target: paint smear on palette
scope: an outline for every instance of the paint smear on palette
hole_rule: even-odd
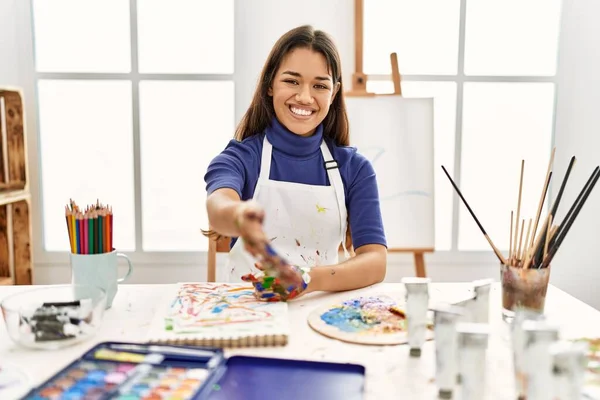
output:
[[[396,303],[390,299],[383,299],[379,297],[359,297],[342,302],[340,305],[331,308],[321,315],[321,319],[326,323],[335,327],[342,331],[355,333],[366,334],[396,333],[401,332],[406,330],[406,321],[402,313],[395,313],[390,310],[396,307]]]

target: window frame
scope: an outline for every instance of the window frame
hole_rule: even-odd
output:
[[[25,108],[28,139],[29,175],[31,191],[31,214],[33,227],[32,238],[34,265],[42,268],[68,265],[69,255],[67,251],[45,251],[44,244],[42,202],[39,137],[37,103],[37,83],[39,79],[123,79],[132,81],[132,98],[134,157],[135,240],[136,250],[132,252],[125,252],[136,266],[160,267],[187,267],[197,269],[206,265],[208,251],[166,252],[151,252],[142,250],[142,227],[139,110],[139,80],[222,80],[233,81],[235,87],[234,114],[236,118],[241,113],[237,90],[239,77],[234,69],[233,74],[138,74],[137,45],[137,0],[130,0],[131,61],[132,73],[42,73],[35,70],[33,42],[32,0],[16,3],[18,37],[22,38],[20,45],[19,66],[21,70],[20,82],[26,96]],[[551,141],[553,145],[555,138],[555,126],[557,90],[557,75],[547,76],[473,76],[464,74],[466,12],[466,0],[461,0],[460,5],[458,67],[456,75],[402,75],[402,81],[455,82],[457,86],[455,137],[455,164],[452,172],[456,183],[460,185],[462,134],[462,109],[464,84],[471,82],[549,82],[555,86]],[[497,261],[492,251],[476,251],[458,250],[458,231],[460,199],[455,194],[453,198],[452,217],[452,238],[450,250],[437,250],[433,253],[425,255],[427,264],[442,267],[462,267],[480,265],[495,265]],[[388,256],[388,264],[397,266],[414,264],[411,254],[393,253]],[[370,81],[390,81],[390,75],[368,75]]]
[[[191,73],[140,73],[138,59],[137,0],[129,0],[130,44],[130,53],[131,71],[114,73],[78,72],[37,72],[35,65],[35,40],[33,28],[33,0],[24,2],[19,16],[29,23],[20,24],[23,36],[32,45],[23,50],[23,60],[30,59],[32,75],[27,81],[31,80],[30,97],[34,98],[27,106],[29,114],[34,114],[27,116],[29,140],[36,152],[30,159],[35,158],[35,163],[30,162],[32,198],[33,246],[33,252],[36,266],[64,264],[68,256],[68,251],[50,251],[45,249],[45,241],[43,207],[40,154],[38,99],[37,90],[38,82],[45,79],[62,80],[86,80],[91,81],[114,80],[124,80],[132,83],[132,122],[134,189],[135,251],[124,251],[134,264],[151,265],[165,265],[169,264],[186,265],[201,265],[205,263],[207,251],[143,251],[141,166],[140,125],[140,110],[139,85],[141,81],[231,81],[236,86],[235,73],[223,74]]]
[[[456,82],[455,139],[454,167],[451,173],[456,184],[460,188],[461,180],[462,147],[463,105],[463,96],[465,83],[552,83],[554,91],[552,117],[551,144],[554,145],[557,95],[557,78],[556,69],[553,75],[542,76],[530,75],[512,75],[508,76],[496,75],[466,75],[464,71],[465,57],[466,23],[467,0],[460,0],[457,73],[453,75],[426,75],[410,74],[404,75],[400,69],[402,81],[435,82]],[[458,196],[454,193],[452,200],[451,250],[436,251],[436,253],[444,253],[452,259],[460,259],[462,255],[468,254],[467,258],[488,253],[487,251],[473,250],[459,250],[458,246],[459,232],[460,207],[465,207]],[[368,74],[368,81],[390,81],[390,75],[382,74]],[[547,192],[552,193],[552,181]],[[505,251],[509,249],[499,249]],[[544,206],[547,207],[547,201]]]

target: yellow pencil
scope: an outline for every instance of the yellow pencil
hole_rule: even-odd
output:
[[[76,233],[76,224],[75,215],[72,213],[70,217],[71,219],[71,225],[72,245],[72,253],[77,253]]]

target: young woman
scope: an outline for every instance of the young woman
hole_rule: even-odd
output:
[[[235,139],[211,162],[205,175],[208,215],[213,234],[233,237],[226,277],[218,270],[217,281],[240,282],[243,275],[253,272],[254,256],[265,255],[267,242],[292,265],[287,273],[304,281],[305,293],[312,291],[339,291],[360,288],[382,281],[385,277],[387,249],[380,209],[376,175],[370,162],[349,145],[349,127],[343,96],[342,74],[339,54],[331,38],[325,33],[308,26],[301,26],[286,33],[276,42],[264,66],[251,104],[236,130]],[[351,243],[344,238],[350,234],[355,255],[340,263],[337,256],[341,244],[345,252]]]

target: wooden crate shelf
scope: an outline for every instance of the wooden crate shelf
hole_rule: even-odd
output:
[[[13,285],[13,279],[9,277],[7,278],[0,278],[0,286],[5,285]]]
[[[0,206],[0,281],[7,279],[11,280],[13,284],[21,285],[24,284],[32,284],[33,275],[32,271],[30,215],[30,208],[28,199],[17,202]]]
[[[4,89],[0,88],[0,124],[2,147],[2,155],[3,161],[0,165],[0,188],[3,185],[23,185],[17,189],[24,189],[27,181],[27,164],[26,141],[24,126],[24,119],[22,95],[21,91],[17,89]]]
[[[30,192],[23,190],[15,190],[13,191],[0,192],[0,205],[4,205],[30,199]]]
[[[30,196],[28,180],[27,145],[22,90],[15,88],[0,88],[0,285],[20,285],[33,283],[32,245],[31,240],[32,227],[30,215]]]

